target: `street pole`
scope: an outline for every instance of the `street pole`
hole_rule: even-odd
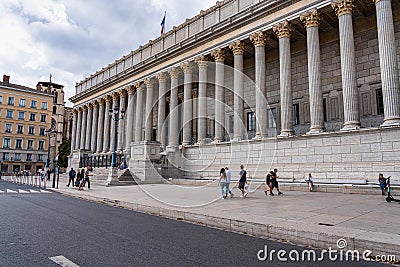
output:
[[[116,160],[117,141],[117,134],[118,118],[118,108],[116,107],[113,109],[117,111],[116,112],[114,115],[114,134],[113,147],[112,158],[112,162],[111,167],[117,167]]]

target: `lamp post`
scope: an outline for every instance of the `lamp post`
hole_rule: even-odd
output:
[[[45,167],[47,172],[47,170],[50,166],[50,142],[51,134],[55,133],[54,129],[52,128],[49,129],[45,131],[45,132],[48,137],[48,147],[46,163]],[[50,179],[50,173],[48,173],[49,174],[45,176],[47,176],[46,179]],[[55,182],[53,178],[53,189],[55,186]]]
[[[124,118],[124,114],[125,112],[123,108],[122,107],[120,111],[121,115],[119,118],[119,110],[118,106],[115,106],[114,109],[110,109],[109,112],[109,113],[111,116],[112,120],[114,120],[114,136],[113,145],[112,158],[111,167],[113,168],[117,167],[116,159],[117,141],[117,133],[118,121],[123,119]]]

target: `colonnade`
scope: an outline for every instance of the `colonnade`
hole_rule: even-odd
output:
[[[129,148],[132,142],[152,141],[154,106],[158,108],[157,129],[157,140],[161,145],[175,147],[179,145],[179,121],[178,96],[179,76],[183,75],[184,84],[183,88],[182,145],[192,144],[192,120],[197,112],[198,143],[202,143],[207,136],[207,120],[209,112],[207,108],[207,88],[208,82],[207,71],[212,58],[215,63],[215,97],[214,102],[215,142],[225,141],[225,118],[226,108],[224,83],[225,79],[225,62],[229,48],[234,56],[233,88],[234,132],[232,141],[239,141],[245,138],[246,130],[243,123],[244,105],[244,76],[243,71],[245,46],[243,40],[236,40],[227,47],[216,48],[210,54],[197,56],[193,61],[185,62],[140,81],[78,107],[74,108],[72,150],[86,150],[97,154],[111,152],[114,138],[114,127],[118,128],[117,145],[118,153]],[[256,139],[265,138],[268,131],[266,73],[265,49],[271,34],[275,34],[279,41],[280,91],[281,128],[279,137],[288,137],[293,135],[293,98],[291,80],[291,64],[290,41],[293,29],[289,21],[282,21],[273,26],[272,33],[262,32],[251,33],[248,37],[255,49],[255,84]],[[376,4],[378,38],[384,108],[384,126],[400,125],[400,87],[392,9],[390,0],[372,0]],[[335,0],[331,5],[339,21],[339,32],[344,114],[343,130],[351,130],[360,128],[360,117],[352,14],[354,10],[353,0]],[[319,32],[320,15],[317,9],[301,14],[300,19],[306,29],[307,39],[310,115],[311,124],[308,134],[324,132],[323,99],[322,95]],[[125,117],[115,126],[108,111],[115,107],[126,109]],[[198,65],[197,110],[193,112],[192,92],[193,88],[193,73]],[[154,88],[158,88],[158,101],[153,103]],[[169,95],[169,114],[166,114],[167,95]],[[168,115],[168,133],[165,129],[166,115]],[[170,88],[167,88],[167,79],[170,79]],[[164,143],[168,134],[168,144]]]

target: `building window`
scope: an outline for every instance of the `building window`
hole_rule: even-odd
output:
[[[32,154],[27,154],[26,161],[32,161]]]
[[[255,131],[256,129],[256,122],[255,113],[253,112],[248,112],[247,115],[247,131]]]
[[[37,108],[37,101],[35,100],[31,100],[31,108]]]
[[[25,107],[26,105],[26,100],[24,99],[20,99],[19,104],[20,107]]]
[[[18,149],[22,149],[22,139],[16,139],[16,144],[15,148]]]
[[[44,160],[43,159],[43,155],[39,154],[40,155],[36,155],[38,156],[37,159],[39,162],[43,162]]]
[[[293,125],[299,125],[300,123],[299,107],[299,103],[295,103],[297,104],[293,104]]]
[[[33,140],[28,140],[27,146],[27,150],[28,149],[32,150],[34,145],[34,144]]]
[[[6,123],[5,126],[5,132],[7,133],[11,133],[12,131],[12,124]]]
[[[7,118],[12,119],[13,117],[13,110],[7,110],[6,117]]]
[[[14,97],[8,97],[8,105],[14,105]]]
[[[327,122],[327,100],[325,97],[323,100],[323,112],[324,122]]]
[[[9,160],[9,153],[7,152],[3,152],[3,160]]]
[[[14,160],[19,161],[21,160],[21,153],[15,153]]]
[[[230,115],[228,118],[229,129],[229,133],[234,133],[234,115]]]
[[[28,134],[30,135],[34,135],[34,131],[35,127],[33,126],[29,126],[28,130]]]
[[[42,102],[41,110],[42,109],[43,110],[47,110],[48,109],[48,105],[47,102]]]
[[[2,96],[0,96],[0,104],[2,104]]]
[[[44,141],[43,140],[39,140],[38,146],[38,150],[44,150]]]
[[[24,120],[25,118],[25,112],[21,111],[19,111],[18,114],[18,120]]]
[[[45,134],[45,128],[44,127],[40,127],[39,137],[40,136],[44,136]]]
[[[17,134],[23,134],[23,125],[18,125],[17,128]]]
[[[272,108],[268,110],[268,128],[276,128],[276,108]]]
[[[56,114],[57,108],[56,106],[53,106],[53,112],[52,113],[53,115]]]
[[[383,96],[382,89],[377,89],[376,92],[376,96],[377,110],[377,114],[379,115],[383,115],[384,113],[384,107]]]
[[[46,115],[45,114],[41,114],[40,117],[40,122],[46,122]]]
[[[36,114],[35,113],[31,113],[30,116],[30,121],[36,121]]]
[[[11,139],[9,138],[4,138],[3,141],[3,148],[10,148],[11,143]]]

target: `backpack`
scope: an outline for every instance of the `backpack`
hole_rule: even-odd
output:
[[[75,178],[76,174],[75,170],[72,170],[70,176],[71,178]]]
[[[267,184],[271,182],[271,176],[269,172],[266,177],[266,182]]]

